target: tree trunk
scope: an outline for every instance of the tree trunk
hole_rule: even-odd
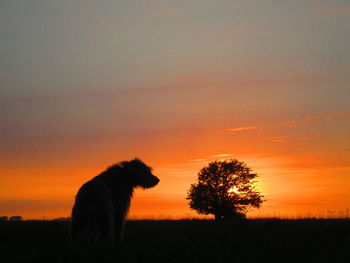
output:
[[[215,216],[215,221],[222,221],[223,217],[221,214],[217,214],[213,215]]]

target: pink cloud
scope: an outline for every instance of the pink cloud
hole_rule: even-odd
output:
[[[324,121],[324,120],[328,121],[341,119],[345,119],[349,117],[349,113],[347,112],[335,112],[331,113],[323,113],[316,115],[309,115],[305,116],[298,120],[294,120],[285,122],[281,125],[286,126],[292,128],[297,127],[308,122],[317,121]]]
[[[232,128],[226,129],[227,132],[236,132],[243,131],[252,130],[259,129],[259,127],[253,126],[242,126],[244,127]]]
[[[261,127],[255,126],[241,126],[243,127],[230,128],[224,129],[220,129],[208,132],[205,132],[201,134],[204,135],[208,135],[225,134],[229,134],[241,132],[247,131],[258,130],[262,129]]]
[[[277,136],[273,137],[269,137],[263,138],[260,140],[276,143],[280,143],[296,141],[309,141],[317,139],[315,138],[317,137],[310,136],[294,137],[280,136]]]
[[[287,137],[277,136],[275,137],[270,137],[262,138],[262,140],[276,143],[282,143],[287,141]]]

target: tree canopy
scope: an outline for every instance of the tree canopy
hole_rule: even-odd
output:
[[[247,212],[249,207],[259,208],[263,202],[263,196],[255,187],[255,179],[258,175],[251,170],[244,162],[239,161],[236,159],[232,159],[228,161],[213,161],[199,171],[197,181],[196,183],[192,184],[188,192],[187,199],[190,200],[189,206],[201,214],[213,214],[216,220],[220,220],[226,218],[244,218]]]

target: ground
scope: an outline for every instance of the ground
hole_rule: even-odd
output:
[[[113,262],[209,262],[338,262],[350,262],[350,219],[326,220],[284,220],[260,219],[237,222],[218,222],[207,220],[187,220],[173,221],[169,220],[155,221],[127,221],[124,241]],[[103,262],[96,259],[97,255],[73,252],[68,246],[68,222],[38,221],[24,221],[22,222],[0,222],[0,242],[1,262]]]

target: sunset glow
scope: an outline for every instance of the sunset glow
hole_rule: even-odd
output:
[[[0,113],[0,216],[20,215],[27,219],[69,217],[75,194],[80,186],[113,163],[137,157],[152,167],[161,181],[155,188],[143,191],[136,189],[129,213],[129,218],[178,218],[199,216],[188,205],[186,194],[200,169],[212,161],[234,158],[243,161],[259,175],[256,185],[266,199],[261,208],[249,211],[248,217],[350,217],[350,53],[348,49],[350,41],[350,4],[345,1],[224,1],[197,0],[193,1],[54,1],[34,0],[30,1],[5,1],[0,4],[0,35],[2,42],[0,49]],[[229,190],[239,194],[237,187]]]
[[[228,193],[232,193],[239,194],[240,193],[238,188],[235,186],[231,188],[228,190]]]

